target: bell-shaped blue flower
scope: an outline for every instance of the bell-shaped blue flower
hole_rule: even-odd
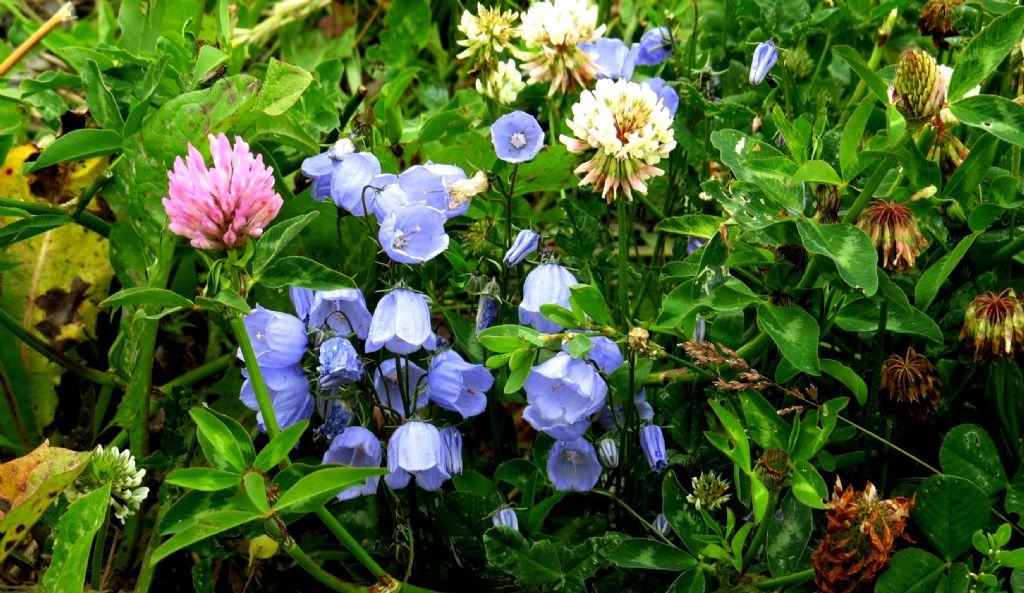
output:
[[[604,467],[611,468],[619,467],[619,454],[617,442],[613,438],[607,437],[599,441],[598,446],[598,456],[601,463]]]
[[[445,481],[451,477],[446,470],[447,460],[440,431],[431,424],[419,421],[409,421],[398,428],[389,439],[387,447],[387,466],[390,473],[385,476],[385,482],[393,489],[400,489],[408,485],[411,478],[415,477],[417,485],[425,490],[437,491]]]
[[[359,380],[363,373],[363,366],[358,354],[350,342],[342,337],[334,337],[323,342],[319,347],[318,387],[323,391],[331,390],[346,384],[353,383]]]
[[[486,392],[493,386],[494,380],[489,370],[482,365],[468,363],[452,350],[447,350],[434,355],[427,381],[427,391],[430,401],[445,409],[459,413],[464,419],[480,414],[485,410],[487,402]]]
[[[310,329],[321,329],[326,327],[341,335],[355,334],[359,339],[366,339],[372,317],[368,309],[362,291],[357,288],[349,288],[326,291],[316,291],[309,315],[308,325]]]
[[[582,438],[577,438],[573,440],[558,440],[552,447],[547,464],[548,475],[555,488],[560,491],[589,491],[595,486],[601,475],[602,469],[592,444]]]
[[[580,49],[596,57],[593,61],[597,67],[597,78],[628,79],[632,77],[638,56],[642,47],[636,44],[631,47],[626,45],[620,38],[601,38],[594,42],[584,42],[577,44]]]
[[[519,527],[517,515],[514,508],[506,506],[502,506],[492,517],[493,526],[498,527],[502,526],[509,527],[518,531]]]
[[[562,326],[544,317],[540,311],[540,307],[545,304],[556,304],[569,309],[570,287],[578,283],[574,275],[561,265],[555,264],[542,264],[530,272],[525,279],[523,290],[523,296],[519,309],[520,324],[531,326],[542,333],[556,333],[562,330]]]
[[[462,436],[458,429],[453,426],[448,426],[441,430],[442,445],[444,450],[445,458],[445,471],[451,476],[460,475],[463,471],[462,442],[463,444]]]
[[[642,449],[652,470],[656,472],[660,472],[668,467],[665,445],[665,441],[661,427],[656,425],[647,425],[642,428],[640,436],[641,444]]]
[[[610,374],[620,367],[624,362],[624,358],[620,348],[614,341],[605,336],[590,336],[592,347],[587,353],[585,358],[596,365],[598,369],[606,375]],[[568,343],[563,346],[563,351],[568,352]]]
[[[756,86],[763,82],[774,65],[777,63],[779,55],[776,47],[773,41],[769,40],[758,44],[754,52],[749,77],[749,83]]]
[[[381,183],[379,191],[374,191],[372,199],[368,204],[379,225],[391,212],[396,212],[413,202],[398,183],[398,177],[394,175],[383,175],[377,177],[374,183]],[[385,183],[383,178],[393,178],[393,181]]]
[[[382,458],[382,448],[379,440],[372,432],[360,426],[351,426],[333,438],[329,448],[324,454],[322,463],[336,463],[352,467],[375,468],[381,466]],[[365,485],[351,487],[343,491],[337,496],[338,500],[348,500],[363,496],[371,496],[376,493],[379,485],[379,476],[366,479]]]
[[[315,291],[309,289],[294,287],[289,287],[289,293],[290,299],[299,319],[308,324],[310,313],[312,310],[315,297]]]
[[[493,325],[497,318],[500,311],[500,302],[498,298],[500,291],[496,281],[493,279],[485,285],[479,296],[477,315],[476,318],[476,330],[479,332]]]
[[[244,323],[261,369],[290,366],[299,362],[306,351],[308,340],[305,326],[299,318],[289,314],[268,310],[258,305],[243,318]],[[242,359],[241,348],[237,356]]]
[[[529,229],[523,229],[516,237],[511,246],[504,256],[503,261],[506,267],[514,267],[523,261],[527,256],[538,248],[540,239],[540,235]]]
[[[364,188],[372,183],[375,176],[381,174],[381,167],[377,158],[370,152],[356,152],[351,140],[342,139],[327,151],[319,155],[305,159],[302,165],[302,171],[305,176],[313,179],[312,197],[317,200],[323,200],[329,197],[339,207],[359,216],[364,215],[363,200]]]
[[[374,388],[381,404],[404,415],[408,415],[413,411],[406,409],[403,399],[403,391],[401,379],[405,380],[404,391],[411,407],[415,399],[415,409],[424,408],[429,402],[429,397],[423,392],[423,384],[422,379],[427,375],[426,371],[411,361],[405,359],[401,365],[400,373],[395,359],[390,358],[383,361],[374,374]]]
[[[522,111],[516,111],[502,116],[492,124],[490,128],[492,143],[499,159],[512,164],[527,162],[535,158],[545,144],[544,132],[534,116]]]
[[[422,203],[443,213],[448,219],[465,213],[470,205],[468,201],[453,200],[450,191],[451,185],[468,178],[464,171],[459,167],[452,165],[434,163],[429,161],[424,165],[418,165],[411,167],[399,175],[397,179],[398,184],[405,193],[407,200],[411,203]],[[394,212],[394,206],[389,207]]]
[[[677,111],[679,103],[679,96],[675,89],[665,83],[664,79],[658,78],[651,78],[644,81],[642,84],[648,86],[657,95],[669,112],[670,116],[674,117]]]
[[[429,306],[425,297],[421,294],[402,288],[396,288],[382,298],[375,309],[370,325],[365,347],[367,353],[377,351],[383,347],[396,354],[407,355],[421,348],[432,350],[436,348],[436,337],[431,327]]]
[[[667,27],[657,27],[646,31],[642,36],[639,45],[639,50],[636,60],[636,65],[656,65],[661,63],[671,56],[673,52],[671,35]]]
[[[268,390],[275,418],[280,428],[284,429],[298,422],[311,418],[314,406],[310,383],[303,369],[298,364],[285,367],[271,367],[265,368],[261,365],[261,373]],[[266,428],[262,413],[259,408],[254,389],[247,370],[243,368],[242,373],[244,380],[241,388],[240,399],[245,406],[257,412],[257,423],[260,430],[265,432]]]
[[[562,351],[545,362],[531,369],[523,387],[526,392],[528,404],[523,412],[523,418],[535,429],[557,439],[573,439],[582,435],[590,425],[589,417],[600,410],[606,403],[607,385],[593,367],[584,361],[575,359]]]
[[[388,214],[381,223],[378,235],[379,240],[383,249],[393,261],[410,264],[421,263],[432,259],[448,248],[449,238],[443,227],[447,219],[444,213],[422,203],[412,203]]]
[[[612,413],[612,406],[610,405],[602,409],[597,421],[602,428],[609,431],[617,429],[617,425],[622,425],[624,421],[623,409],[621,405],[614,406],[614,419]],[[641,389],[633,398],[634,404],[636,408],[637,416],[640,420],[649,422],[654,418],[654,410],[648,401],[647,403],[645,390]]]

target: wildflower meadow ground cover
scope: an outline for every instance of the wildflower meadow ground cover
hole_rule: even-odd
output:
[[[1024,593],[1024,302],[1024,216],[1024,7],[1010,0],[349,0],[82,0],[71,3],[0,1],[0,159],[0,590],[47,592],[626,592]]]

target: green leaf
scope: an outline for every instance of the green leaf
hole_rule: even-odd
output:
[[[586,579],[594,575],[597,569],[608,563],[601,553],[602,550],[612,548],[617,545],[620,540],[619,535],[608,535],[588,538],[581,544],[571,547],[557,547],[562,575],[562,583],[555,588],[570,593],[587,593],[588,589],[585,584]]]
[[[254,109],[272,116],[280,115],[285,112],[301,99],[303,93],[313,80],[313,76],[304,69],[271,58],[267,70],[263,85],[256,97]]]
[[[853,288],[860,290],[867,296],[873,295],[877,289],[877,253],[870,239],[864,231],[851,224],[822,224],[803,218],[797,218],[796,225],[803,244],[808,252],[823,255],[834,262],[843,280]]]
[[[818,357],[819,328],[817,322],[805,311],[798,307],[781,307],[769,304],[762,304],[757,307],[757,322],[759,327],[769,335],[779,348],[782,356],[798,369],[808,374],[816,376],[820,374],[820,365]]]
[[[72,131],[59,137],[45,149],[33,163],[26,168],[27,174],[58,163],[72,161],[79,161],[94,157],[106,155],[122,149],[122,137],[117,131],[91,128],[85,128]]]
[[[277,223],[269,227],[257,243],[252,262],[253,276],[260,277],[266,268],[286,247],[294,239],[319,215],[319,211],[311,211],[302,216],[291,218]]]
[[[583,284],[579,284],[570,287],[570,292],[569,303],[575,310],[576,306],[589,316],[593,322],[602,325],[608,325],[611,321],[611,317],[608,306],[600,290],[591,285]]]
[[[792,495],[787,495],[781,502],[779,514],[769,518],[768,532],[765,544],[769,568],[773,577],[779,577],[795,573],[801,565],[806,563],[807,547],[813,528],[813,519],[811,509],[807,506],[802,504]]]
[[[962,424],[949,431],[943,441],[939,454],[940,463],[943,471],[947,474],[964,478],[970,481],[984,492],[987,496],[991,496],[1005,489],[1010,484],[1003,468],[998,451],[992,440],[984,429],[972,424]]]
[[[244,471],[247,466],[240,447],[230,429],[218,418],[206,409],[197,407],[190,410],[190,415],[197,425],[200,444],[211,464],[240,473]]]
[[[46,591],[55,592],[83,591],[88,561],[93,540],[103,523],[105,515],[108,511],[111,485],[107,483],[102,486],[86,494],[71,504],[60,518],[57,528],[57,533],[53,548],[52,560],[42,579],[42,583]]]
[[[944,563],[937,557],[919,548],[908,548],[898,552],[893,556],[891,564],[880,576],[874,589],[875,593],[935,593],[935,585],[945,569]]]
[[[86,96],[90,115],[103,129],[115,131],[119,134],[123,132],[124,121],[113,95],[107,87],[99,67],[94,60],[88,59],[80,72],[83,85],[86,91]]]
[[[734,415],[717,401],[709,400],[709,404],[728,434],[728,437],[716,433],[706,432],[706,436],[713,445],[724,453],[747,474],[751,468],[751,461],[749,443],[744,427]]]
[[[976,95],[950,103],[950,109],[954,116],[964,124],[987,131],[1001,140],[1020,146],[1024,146],[1024,106],[1018,104],[1011,100],[996,95]]]
[[[527,348],[523,348],[512,353],[509,363],[509,375],[503,388],[503,393],[508,394],[518,391],[524,383],[530,372],[534,358],[534,350]]]
[[[248,472],[242,476],[242,489],[246,498],[253,506],[255,510],[266,516],[269,509],[269,504],[267,494],[267,485],[263,475],[257,472]]]
[[[828,494],[827,486],[817,470],[807,460],[799,459],[794,462],[793,471],[790,477],[793,496],[800,502],[810,508],[821,509],[827,508],[824,501]]]
[[[827,359],[820,359],[821,370],[839,381],[851,391],[860,405],[865,405],[868,393],[866,384],[863,378],[853,370],[847,366],[835,360]]]
[[[316,261],[300,256],[289,256],[272,261],[264,270],[263,275],[259,278],[259,282],[271,288],[295,287],[316,290],[333,290],[345,288],[355,288],[355,283],[351,278]]]
[[[63,215],[36,215],[14,221],[0,227],[0,247],[5,247],[49,231],[67,224],[74,220],[69,216]]]
[[[499,526],[488,530],[483,537],[488,565],[498,569],[514,577],[520,586],[542,585],[556,581],[562,577],[562,573],[556,546],[551,541],[540,541],[530,544],[517,530],[504,526]]]
[[[912,512],[914,521],[920,531],[945,560],[951,561],[971,548],[973,533],[986,526],[991,506],[985,493],[967,479],[955,476],[937,475],[929,478],[923,482],[916,492],[916,504]]]
[[[976,239],[980,236],[981,232],[975,232],[961,240],[952,251],[944,255],[923,272],[915,285],[915,304],[920,309],[925,310],[930,306],[943,284],[961,261]]]
[[[240,485],[241,477],[240,473],[209,468],[179,468],[166,475],[165,482],[171,484],[194,490],[205,491],[218,491]]]
[[[658,223],[656,230],[660,232],[664,232],[709,239],[717,233],[720,226],[727,220],[722,217],[704,214],[690,214],[668,218]]]
[[[701,568],[696,568],[691,570],[683,572],[670,586],[666,593],[705,593],[705,575]]]
[[[877,99],[872,96],[864,99],[854,112],[844,127],[841,137],[839,156],[840,167],[842,171],[844,180],[851,181],[862,169],[867,159],[861,160],[860,153],[861,140]]]
[[[622,568],[637,568],[676,571],[684,571],[695,567],[697,563],[694,557],[674,546],[648,539],[632,538],[624,540],[617,546],[604,554],[613,563]]]
[[[213,72],[228,60],[228,54],[214,45],[206,44],[199,49],[192,75],[193,84],[197,84],[207,78],[207,75]]]
[[[1014,48],[1024,35],[1024,7],[1019,7],[991,21],[972,39],[959,55],[949,86],[948,95],[951,99],[958,99],[996,70],[999,65]]]
[[[748,389],[739,393],[742,411],[752,439],[764,449],[786,449],[785,439],[790,431],[790,427],[779,415],[775,406],[770,403],[759,391]]]
[[[280,462],[288,456],[308,426],[309,422],[305,420],[293,425],[282,431],[265,446],[256,457],[253,467],[263,472],[268,472]]]
[[[706,527],[700,515],[686,499],[687,493],[680,484],[674,473],[670,473],[663,481],[662,487],[663,513],[672,529],[691,553],[699,554],[705,545],[694,537],[706,533]]]
[[[297,482],[281,494],[273,508],[274,513],[278,513],[290,509],[312,507],[322,504],[342,491],[369,478],[387,473],[387,469],[375,468],[333,467],[325,467],[300,478]]]
[[[886,84],[882,80],[867,64],[856,50],[848,46],[837,46],[833,48],[833,53],[837,55],[842,59],[854,70],[876,97],[884,105],[889,103]]]
[[[575,154],[569,152],[563,145],[545,146],[538,156],[531,161],[519,165],[513,197],[548,191],[557,191],[575,186],[579,183],[572,171],[578,162]]]
[[[505,353],[516,351],[528,345],[542,346],[543,342],[539,337],[541,333],[529,327],[514,325],[499,325],[491,327],[479,332],[477,338],[490,352]]]
[[[162,307],[169,307],[192,308],[195,304],[190,300],[172,291],[158,288],[140,287],[133,287],[123,289],[104,300],[98,306],[102,308],[132,305],[152,305]]]
[[[804,163],[793,176],[791,180],[792,185],[804,182],[824,183],[834,185],[840,185],[842,181],[831,165],[824,161],[818,160],[811,160]]]
[[[229,510],[217,510],[200,515],[157,548],[150,557],[151,564],[155,564],[171,554],[192,544],[246,523],[260,518],[260,514],[249,511]]]

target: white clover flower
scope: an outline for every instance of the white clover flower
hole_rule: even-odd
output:
[[[476,88],[479,93],[502,104],[510,104],[516,101],[519,92],[526,86],[514,60],[510,59],[505,62],[498,62],[497,67],[476,81]]]
[[[66,491],[65,495],[69,502],[73,502],[85,494],[108,483],[111,485],[110,505],[114,511],[114,516],[123,523],[126,517],[139,509],[142,502],[148,495],[149,489],[140,485],[146,472],[144,468],[136,468],[135,459],[128,450],[121,451],[116,447],[106,450],[100,444],[93,454],[86,468]]]
[[[628,199],[632,199],[632,189],[647,194],[646,180],[665,172],[656,166],[676,146],[670,112],[650,87],[624,80],[601,79],[593,91],[584,91],[572,110],[573,118],[566,121],[575,136],[560,135],[560,140],[572,153],[580,153],[593,149],[597,150],[593,158],[576,168],[576,174],[585,174],[579,186],[592,185],[609,203],[618,198],[618,191],[623,191]]]
[[[573,81],[582,88],[596,77],[597,68],[594,62],[595,56],[584,51],[577,46],[581,42],[593,42],[599,39],[605,30],[605,25],[597,25],[598,9],[586,0],[545,0],[533,3],[522,17],[519,33],[528,50],[516,52],[517,57],[526,61],[524,67],[529,76],[529,84],[551,80],[549,95],[567,91]]]
[[[458,40],[457,44],[467,48],[456,56],[460,59],[474,58],[478,67],[485,67],[494,63],[518,34],[515,22],[519,14],[511,10],[503,12],[498,8],[488,8],[478,3],[476,16],[467,10],[463,13],[458,29],[467,38]]]

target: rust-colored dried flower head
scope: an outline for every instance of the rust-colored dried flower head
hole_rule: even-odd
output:
[[[920,232],[914,215],[905,205],[875,199],[858,219],[857,225],[869,235],[878,252],[881,266],[888,271],[902,272],[914,267],[916,259],[922,249],[928,247],[928,242]]]
[[[970,151],[946,126],[940,126],[936,134],[935,139],[927,154],[928,159],[939,164],[940,168],[946,176],[950,177],[969,155]]]
[[[769,449],[763,453],[756,463],[755,468],[756,473],[761,482],[772,492],[778,492],[784,483],[789,473],[788,454],[783,449]]]
[[[1013,357],[1024,341],[1024,308],[1013,290],[1008,288],[999,293],[989,292],[978,296],[968,305],[960,337],[967,342],[968,349],[973,351],[975,361],[988,357],[994,359]]]
[[[876,489],[869,481],[863,491],[855,491],[852,487],[842,488],[841,481],[837,478],[832,498],[826,511],[827,529],[825,536],[812,558],[818,590],[822,593],[852,593],[871,590],[877,577],[889,564],[895,540],[903,534],[907,518],[914,505],[915,500],[901,497],[880,501]]]
[[[964,0],[928,0],[923,7],[918,20],[918,31],[925,36],[931,36],[934,44],[939,49],[945,49],[950,46],[945,38],[955,36],[959,34],[953,21],[953,12],[956,7],[964,3]]]
[[[936,411],[941,392],[941,383],[935,368],[926,357],[916,352],[913,347],[908,347],[905,357],[894,353],[883,364],[880,387],[884,405],[896,414],[922,421]]]

